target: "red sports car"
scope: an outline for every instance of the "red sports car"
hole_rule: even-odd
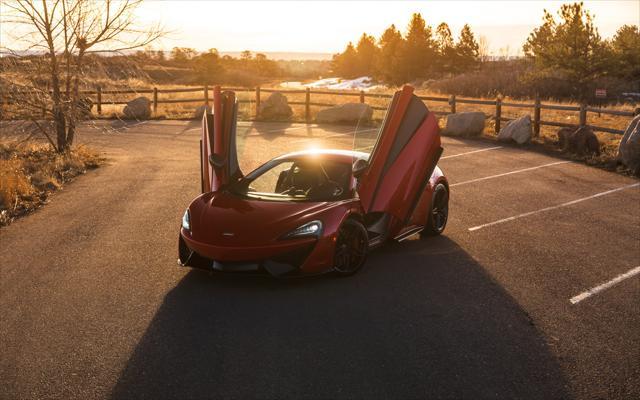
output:
[[[317,274],[331,272],[348,276],[361,269],[370,250],[390,239],[401,240],[414,234],[435,235],[442,233],[447,222],[449,191],[448,182],[437,164],[442,151],[437,120],[420,99],[413,94],[413,88],[406,86],[395,94],[387,112],[375,145],[371,154],[353,151],[327,150],[289,153],[271,160],[245,176],[240,172],[236,151],[235,136],[237,105],[234,93],[215,88],[213,114],[205,113],[201,143],[201,174],[202,194],[193,200],[185,212],[179,237],[179,264],[212,271],[236,273],[266,273],[279,277]]]

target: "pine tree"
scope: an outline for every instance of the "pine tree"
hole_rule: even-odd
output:
[[[433,64],[435,56],[435,44],[433,40],[431,27],[427,26],[420,13],[414,13],[408,27],[404,49],[404,55],[403,59],[406,69],[406,80],[409,81],[418,78],[422,78],[426,77]]]
[[[459,39],[456,45],[456,58],[455,69],[459,71],[466,71],[468,70],[477,64],[479,57],[479,46],[473,34],[469,25],[465,24],[461,30]]]
[[[629,25],[625,25],[618,29],[611,43],[615,65],[612,69],[612,74],[631,81],[636,81],[640,80],[640,30],[637,26]]]
[[[447,23],[443,22],[436,28],[436,38],[437,54],[436,67],[439,72],[451,71],[456,57],[456,50],[450,28]]]
[[[343,52],[338,54],[334,54],[332,61],[332,66],[334,73],[342,77],[349,78],[353,78],[357,76],[358,68],[358,64],[357,53],[352,43],[350,41],[347,46]]]
[[[384,81],[398,85],[404,83],[405,72],[402,70],[403,64],[401,61],[403,50],[404,40],[400,32],[396,29],[395,25],[391,25],[382,35],[379,40],[379,56],[376,65],[376,77]]]
[[[591,92],[593,82],[610,68],[608,51],[595,26],[591,15],[584,7],[583,3],[563,4],[558,13],[561,22],[556,22],[554,18],[548,11],[544,10],[543,24],[532,32],[523,47],[524,53],[534,61],[537,79],[543,79],[548,76],[555,76],[570,84],[575,94],[581,99],[585,99]]]
[[[356,74],[360,76],[373,76],[378,50],[374,37],[363,33],[356,47],[357,57],[357,67]]]

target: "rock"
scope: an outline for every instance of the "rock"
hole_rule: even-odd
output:
[[[532,135],[532,123],[529,114],[508,122],[500,131],[498,134],[498,140],[503,141],[507,141],[512,140],[519,144],[523,144],[529,141]]]
[[[640,114],[635,116],[626,129],[622,139],[621,140],[618,151],[618,159],[637,175],[640,175]]]
[[[579,155],[590,154],[600,155],[600,144],[597,137],[593,131],[589,127],[570,128],[566,127],[561,129],[557,132],[559,145],[562,147],[563,151],[569,151]]]
[[[367,123],[371,121],[373,114],[373,109],[369,105],[361,103],[347,103],[324,109],[319,111],[316,117],[316,121],[319,123],[334,123],[345,122],[360,123],[365,122]]]
[[[124,108],[123,112],[125,119],[135,119],[139,120],[146,119],[150,118],[151,114],[151,102],[148,98],[144,97],[140,97],[128,102]]]
[[[205,112],[205,111],[210,114],[212,111],[211,112],[211,107],[208,105],[203,104],[196,108],[195,112],[194,119],[202,119]]]
[[[460,113],[450,114],[447,117],[444,133],[453,136],[477,136],[483,133],[485,122],[485,114],[482,112],[464,112]]]
[[[288,104],[286,96],[279,92],[273,92],[265,101],[261,102],[258,112],[259,116],[263,119],[272,120],[278,120],[289,119],[293,113],[291,108]]]
[[[569,142],[569,138],[573,133],[576,129],[577,128],[562,127],[564,128],[559,129],[557,133],[558,139],[558,145],[564,150],[566,150]]]

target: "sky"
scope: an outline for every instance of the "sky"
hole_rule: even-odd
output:
[[[391,23],[404,33],[413,12],[419,12],[434,29],[440,22],[447,22],[455,37],[465,23],[469,23],[477,38],[484,37],[488,43],[490,55],[520,55],[523,44],[531,31],[541,24],[544,8],[556,13],[563,1],[554,0],[538,1],[515,0],[509,1],[441,1],[257,1],[168,0],[145,0],[137,11],[137,21],[140,25],[162,23],[171,34],[154,44],[153,48],[168,50],[174,47],[190,47],[200,51],[215,48],[222,52],[237,52],[245,50],[270,53],[279,52],[324,53],[328,55],[341,52],[349,41],[357,42],[363,31],[378,38]],[[604,39],[612,36],[622,24],[640,25],[640,0],[584,0],[586,8],[595,16],[595,23]],[[21,37],[20,32],[13,24],[3,23],[0,27],[0,46],[21,50],[12,45],[12,36]],[[2,13],[2,0],[0,0],[0,17]]]
[[[477,37],[485,36],[489,44],[490,53],[496,55],[517,55],[531,30],[540,25],[545,8],[555,13],[563,2],[554,0],[542,1],[305,1],[211,1],[147,0],[138,11],[139,18],[146,23],[161,21],[172,33],[155,47],[167,49],[177,46],[194,48],[201,51],[211,48],[232,52],[246,50],[269,52],[304,52],[335,53],[343,50],[347,42],[356,41],[364,31],[378,38],[391,23],[404,32],[413,12],[420,12],[430,26],[436,27],[440,22],[447,22],[456,36],[465,23],[469,23]],[[601,35],[606,38],[614,35],[617,28],[624,24],[640,25],[640,0],[602,0],[584,2],[587,9],[591,11]]]

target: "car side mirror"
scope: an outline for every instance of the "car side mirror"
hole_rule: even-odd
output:
[[[353,177],[358,178],[365,172],[368,167],[368,163],[366,160],[362,159],[358,159],[353,165],[352,168]]]
[[[211,165],[212,165],[216,168],[220,168],[224,167],[225,161],[224,157],[218,154],[211,154],[209,157],[209,161]]]

